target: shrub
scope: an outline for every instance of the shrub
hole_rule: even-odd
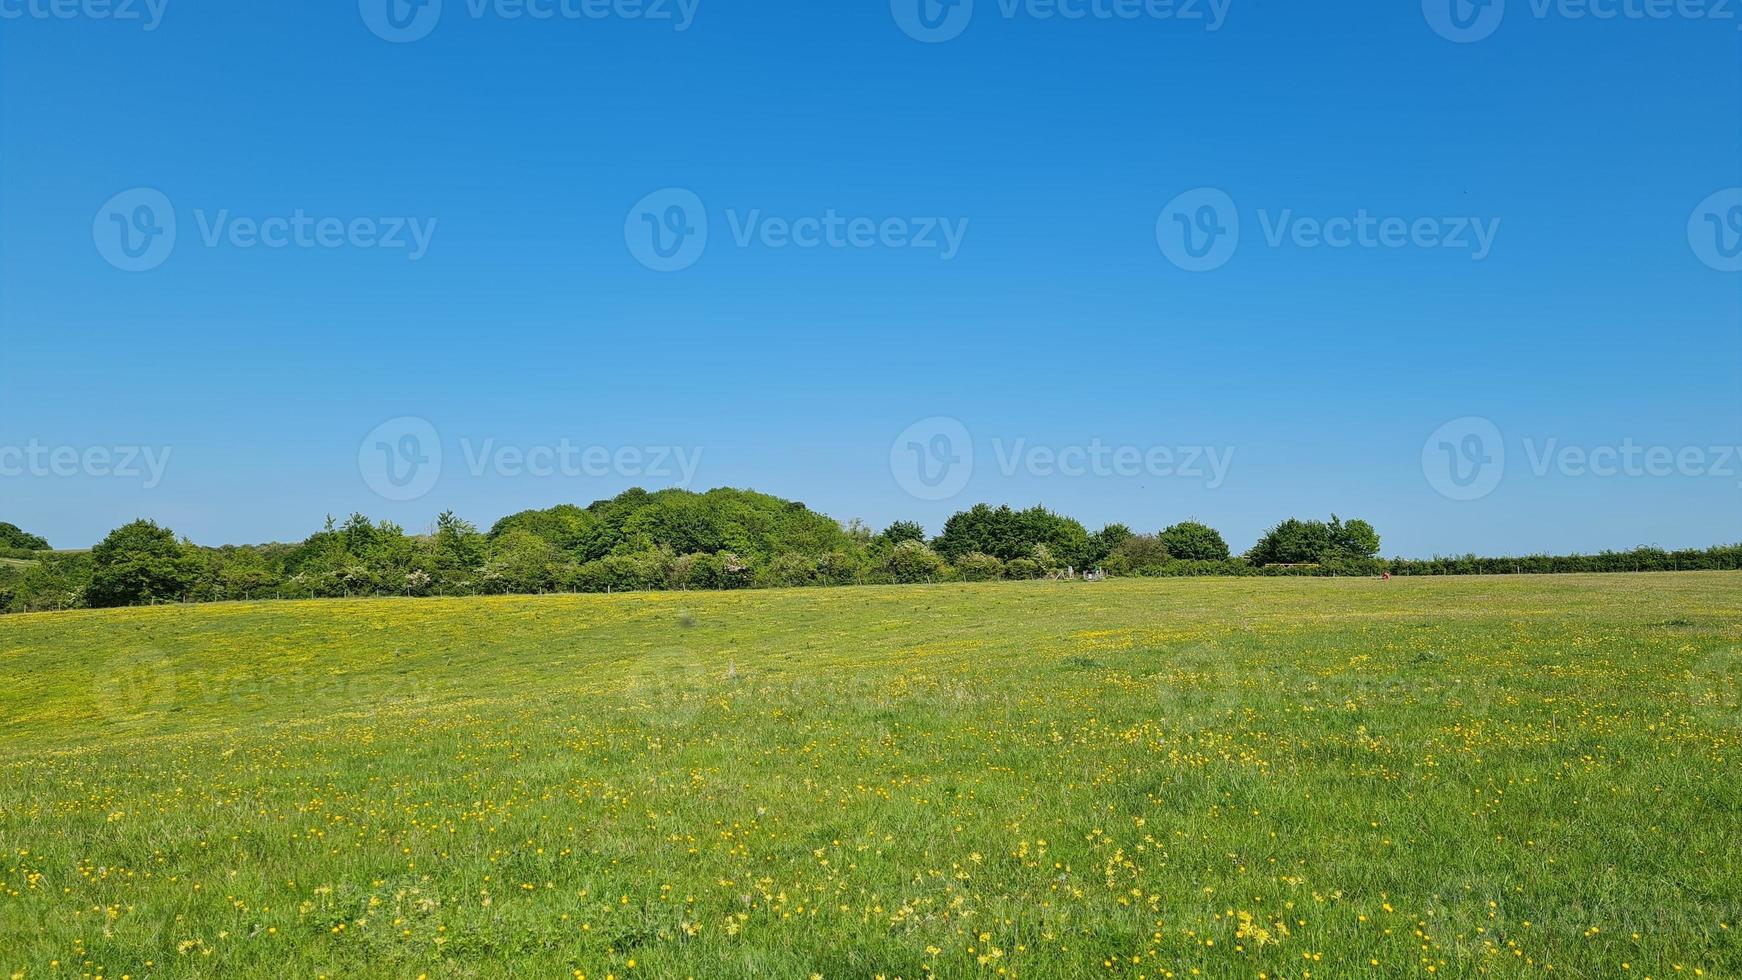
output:
[[[956,560],[954,566],[961,579],[965,581],[993,581],[1002,578],[1005,572],[1004,563],[996,557],[977,552],[972,552]]]
[[[764,571],[760,579],[760,583],[773,587],[794,587],[812,584],[816,579],[818,564],[817,560],[797,553],[786,553],[775,558]]]
[[[1152,535],[1132,535],[1121,542],[1108,557],[1103,567],[1105,571],[1115,575],[1154,575],[1171,560],[1170,551],[1160,537]]]
[[[1016,558],[1006,563],[1005,568],[1006,576],[1011,579],[1038,579],[1045,573],[1042,567],[1031,558]]]
[[[906,583],[933,581],[942,576],[947,566],[943,559],[928,546],[919,541],[904,541],[889,552],[883,566],[895,582]]]
[[[1159,537],[1169,554],[1176,559],[1188,561],[1218,561],[1227,560],[1231,554],[1229,547],[1218,531],[1204,524],[1193,521],[1185,521],[1173,525],[1163,530]]]
[[[861,581],[866,570],[864,563],[857,553],[840,550],[835,550],[825,554],[818,560],[816,572],[818,580],[824,584],[837,585],[851,584]]]
[[[906,541],[925,541],[925,532],[923,526],[916,522],[908,521],[896,521],[877,536],[876,540],[880,545],[892,548]]]

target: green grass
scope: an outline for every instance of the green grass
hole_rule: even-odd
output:
[[[241,604],[0,617],[0,976],[571,977],[1305,977],[1404,976],[1732,977],[1742,974],[1742,709],[1736,701],[1742,577],[1704,574],[1448,580],[1211,580],[1026,583],[734,593]]]

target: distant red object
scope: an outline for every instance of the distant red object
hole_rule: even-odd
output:
[[[1389,572],[1387,572],[1382,574],[1382,581],[1391,581],[1391,576]]]

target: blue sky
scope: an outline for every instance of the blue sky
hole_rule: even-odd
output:
[[[328,513],[366,512],[419,530],[450,506],[483,525],[517,510],[681,481],[657,451],[694,458],[692,486],[750,486],[875,524],[912,517],[932,527],[970,502],[1044,503],[1096,526],[1115,519],[1147,531],[1189,516],[1220,526],[1237,549],[1285,515],[1366,516],[1400,555],[1702,545],[1742,539],[1742,442],[1742,273],[1733,270],[1742,173],[1742,4],[1648,17],[1643,0],[1585,6],[1517,0],[1448,20],[1432,1],[1349,8],[1265,2],[1140,3],[1038,0],[916,10],[917,0],[743,3],[574,0],[537,19],[512,0],[452,0],[388,21],[382,0],[310,5],[133,0],[120,20],[106,0],[0,2],[0,517],[75,548],[140,515],[206,543],[301,539]],[[137,272],[115,248],[146,199],[175,222],[174,245]],[[1232,212],[1238,245],[1199,271],[1170,236]],[[405,418],[416,420],[425,486],[410,500],[367,462],[405,447]],[[679,200],[692,249],[668,272],[647,246]],[[563,447],[609,452],[612,462],[531,473],[512,456]],[[1179,473],[1191,452],[1232,455],[1222,475]],[[953,468],[954,496],[912,478],[918,464]],[[1340,227],[1366,219],[1368,241],[1329,248]],[[1088,460],[1074,476],[1046,463],[1046,452]],[[835,239],[804,249],[786,241],[827,227]]]

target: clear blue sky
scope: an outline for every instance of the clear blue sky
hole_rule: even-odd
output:
[[[1116,519],[1148,531],[1191,515],[1220,526],[1237,549],[1285,515],[1362,515],[1380,527],[1387,555],[1690,546],[1742,539],[1742,459],[1724,475],[1601,475],[1532,459],[1545,448],[1742,446],[1742,273],[1727,270],[1731,197],[1712,208],[1717,249],[1695,249],[1707,196],[1742,184],[1742,24],[1735,19],[1582,18],[1512,0],[1491,35],[1457,44],[1415,2],[1348,6],[1231,0],[1223,24],[1151,16],[1044,18],[1045,7],[978,0],[966,22],[939,8],[941,43],[911,38],[888,0],[696,4],[686,31],[621,2],[608,17],[513,18],[506,4],[451,0],[402,44],[371,4],[168,0],[157,22],[39,16],[47,1],[6,0],[0,34],[0,517],[75,548],[140,515],[206,544],[301,539],[328,514],[358,510],[420,530],[449,506],[483,525],[517,510],[676,482],[617,473],[532,476],[501,465],[470,473],[467,447],[699,447],[694,486],[750,486],[875,524],[910,516],[930,526],[974,500],[1047,505],[1096,525]],[[1017,442],[1048,447],[1232,447],[1235,455],[1222,484],[1155,472],[1069,476],[999,461]],[[436,220],[425,252],[364,246],[266,248],[201,226],[302,214],[310,218]],[[832,213],[921,233],[925,217],[968,222],[956,255],[915,247],[779,248],[737,226]],[[1499,220],[1490,247],[1304,247],[1293,219]],[[440,479],[416,500],[384,499],[358,462],[372,428],[406,416],[428,420],[442,446]],[[960,420],[975,460],[961,493],[940,501],[907,492],[890,452],[902,430],[932,416]],[[655,272],[632,249],[638,202],[665,187],[691,191],[707,214],[707,247],[688,268]],[[1216,269],[1191,272],[1168,258],[1169,202],[1200,187],[1221,190],[1239,215],[1239,248]],[[1430,435],[1464,416],[1491,420],[1507,454],[1502,477],[1477,500],[1435,488]],[[111,198],[138,187],[161,192],[177,225],[175,247],[155,269],[129,273],[104,257]],[[28,463],[26,449],[140,447],[171,452],[160,481]],[[641,212],[665,220],[664,197]]]

